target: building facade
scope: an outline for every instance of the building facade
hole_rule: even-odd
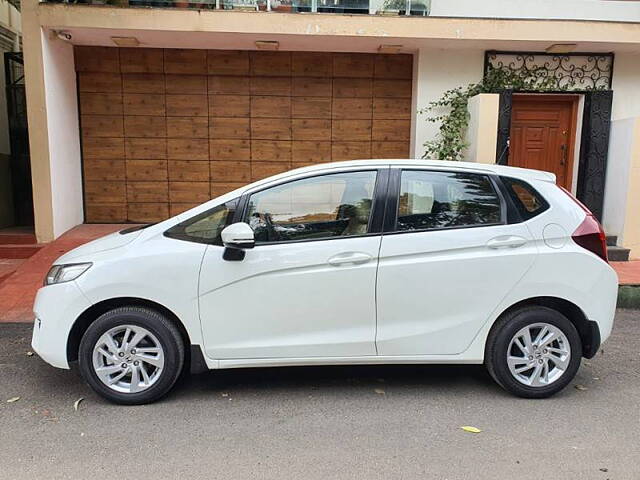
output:
[[[448,90],[482,81],[493,68],[513,72],[534,71],[550,78],[544,92],[507,87],[470,98],[465,160],[506,164],[554,171],[560,184],[575,193],[601,218],[608,233],[640,259],[640,5],[635,2],[586,0],[550,1],[429,1],[222,0],[206,3],[129,1],[110,5],[45,3],[29,0],[22,3],[35,223],[38,240],[48,242],[79,223],[158,221],[250,181],[303,165],[348,159],[423,157],[426,142],[438,137],[438,122],[428,122],[423,109]]]

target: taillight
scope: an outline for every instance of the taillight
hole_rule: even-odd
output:
[[[592,214],[587,214],[584,220],[572,235],[572,238],[577,244],[602,258],[606,263],[608,260],[607,255],[606,236],[600,224]]]
[[[597,255],[606,262],[608,262],[607,254],[606,235],[601,225],[589,209],[564,188],[560,187],[567,195],[585,211],[586,217],[571,236],[575,243]]]

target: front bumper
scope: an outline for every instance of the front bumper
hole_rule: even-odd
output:
[[[35,318],[32,339],[32,348],[41,358],[54,367],[68,369],[69,365],[67,358],[67,346],[69,334],[75,321],[91,304],[74,281],[42,287],[37,293],[34,305]]]

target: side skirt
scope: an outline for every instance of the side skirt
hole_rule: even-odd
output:
[[[218,367],[222,369],[254,367],[300,366],[339,365],[363,365],[386,364],[482,364],[484,359],[477,359],[461,358],[461,356],[429,355],[427,356],[371,356],[349,357],[320,357],[298,358],[267,358],[245,359],[229,359],[217,361]]]

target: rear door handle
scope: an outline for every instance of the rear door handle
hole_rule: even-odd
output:
[[[330,258],[327,263],[333,266],[338,266],[348,264],[360,264],[365,263],[371,260],[372,256],[366,253],[362,252],[344,252],[336,255]]]
[[[516,248],[525,245],[528,241],[523,237],[511,235],[506,235],[493,238],[487,242],[486,246],[493,249],[506,248]]]

